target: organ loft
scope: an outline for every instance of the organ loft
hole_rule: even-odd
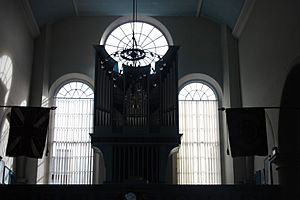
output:
[[[105,46],[99,45],[95,45],[95,88],[94,111],[94,131],[91,135],[92,146],[102,154],[104,161],[106,172],[106,183],[123,183],[129,181],[141,181],[147,183],[165,183],[168,170],[168,164],[172,154],[180,144],[180,137],[178,125],[178,94],[177,55],[178,47],[174,46],[169,46],[167,52],[162,56],[158,56],[151,52],[150,53],[134,45],[130,48],[125,49],[112,55],[107,53]],[[141,62],[146,58],[154,62]],[[116,56],[120,58],[118,62]]]

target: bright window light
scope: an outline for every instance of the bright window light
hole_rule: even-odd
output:
[[[66,84],[60,88],[54,100],[55,102],[56,109],[54,113],[54,124],[52,130],[50,169],[49,182],[55,184],[92,184],[93,164],[93,151],[91,147],[90,136],[89,134],[92,133],[93,123],[93,101],[94,94],[92,89],[86,84],[78,81],[74,81]]]
[[[168,49],[168,43],[165,37],[161,31],[152,25],[148,24],[144,22],[129,22],[119,26],[112,31],[106,40],[105,44],[105,48],[108,54],[112,55],[113,54],[120,51],[134,47],[133,46],[133,28],[134,30],[134,34],[136,42],[136,48],[143,50],[149,54],[146,55],[158,55],[152,58],[152,56],[147,56],[139,61],[139,66],[145,66],[158,61],[160,57],[164,56]],[[120,57],[113,57],[117,62],[121,61],[123,63],[129,66],[133,63]]]
[[[199,82],[195,83],[191,83],[185,86],[179,93],[179,125],[180,133],[183,134],[177,158],[177,179],[179,184],[221,184],[221,169],[220,146],[219,131],[218,108],[218,102],[216,96],[211,88],[204,84]]]

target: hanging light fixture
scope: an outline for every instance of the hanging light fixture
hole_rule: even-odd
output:
[[[167,51],[168,47],[167,42],[162,34],[158,37],[154,39],[148,37],[151,32],[147,35],[143,35],[143,33],[139,32],[141,27],[142,27],[141,22],[138,22],[137,17],[137,0],[133,0],[132,3],[133,10],[132,13],[132,21],[130,25],[132,33],[125,33],[123,29],[122,30],[125,36],[126,40],[125,42],[120,39],[117,41],[123,45],[117,46],[112,46],[117,49],[113,51],[110,50],[109,53],[110,58],[111,58],[117,62],[130,67],[141,67],[151,65],[151,74],[155,69],[155,62],[162,60],[163,54]],[[154,42],[161,37],[163,37],[165,41],[165,44],[157,46]],[[159,54],[156,49],[163,47],[167,49],[164,52]],[[147,47],[147,44],[153,43],[153,47],[149,48],[149,44]],[[141,41],[143,37],[146,38],[142,43]],[[150,41],[150,42],[145,42],[146,39]],[[154,26],[152,30],[156,29]]]
[[[138,48],[138,47],[135,34],[135,28],[137,21],[137,0],[133,0],[133,8],[132,29],[132,39],[131,44],[133,45],[129,48],[125,49],[120,52],[120,56],[124,59],[128,61],[132,61],[132,63],[133,67],[137,67],[139,63],[137,62],[140,60],[146,57],[145,52],[143,49]]]

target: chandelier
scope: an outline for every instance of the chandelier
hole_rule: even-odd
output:
[[[127,33],[122,29],[125,36],[122,36],[127,40],[123,41],[120,38],[118,42],[122,44],[122,45],[116,47],[116,50],[108,52],[110,58],[123,65],[130,67],[141,67],[151,65],[151,69],[155,68],[155,62],[162,60],[162,55],[166,52],[168,48],[168,44],[163,34],[155,39],[147,38],[151,33],[150,31],[147,35],[137,31],[141,29],[143,24],[137,20],[137,0],[133,0],[133,5],[132,3],[133,11],[132,21],[130,24],[131,33]],[[163,47],[164,51],[159,53],[156,51],[157,45],[155,44],[156,40],[162,39],[159,37],[163,37],[165,44],[160,44],[159,48]],[[154,28],[159,32],[154,26],[151,32]]]

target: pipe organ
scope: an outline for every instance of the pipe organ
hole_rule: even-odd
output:
[[[180,136],[178,126],[178,94],[177,55],[178,47],[170,46],[166,54],[158,61],[154,65],[142,66],[136,67],[118,63],[109,56],[105,50],[104,46],[97,45],[95,48],[95,88],[94,111],[94,131],[91,135],[91,139],[93,147],[101,151],[104,159],[106,170],[106,182],[113,183],[119,183],[130,181],[140,180],[151,183],[164,183],[167,171],[167,165],[171,152],[180,145]]]

